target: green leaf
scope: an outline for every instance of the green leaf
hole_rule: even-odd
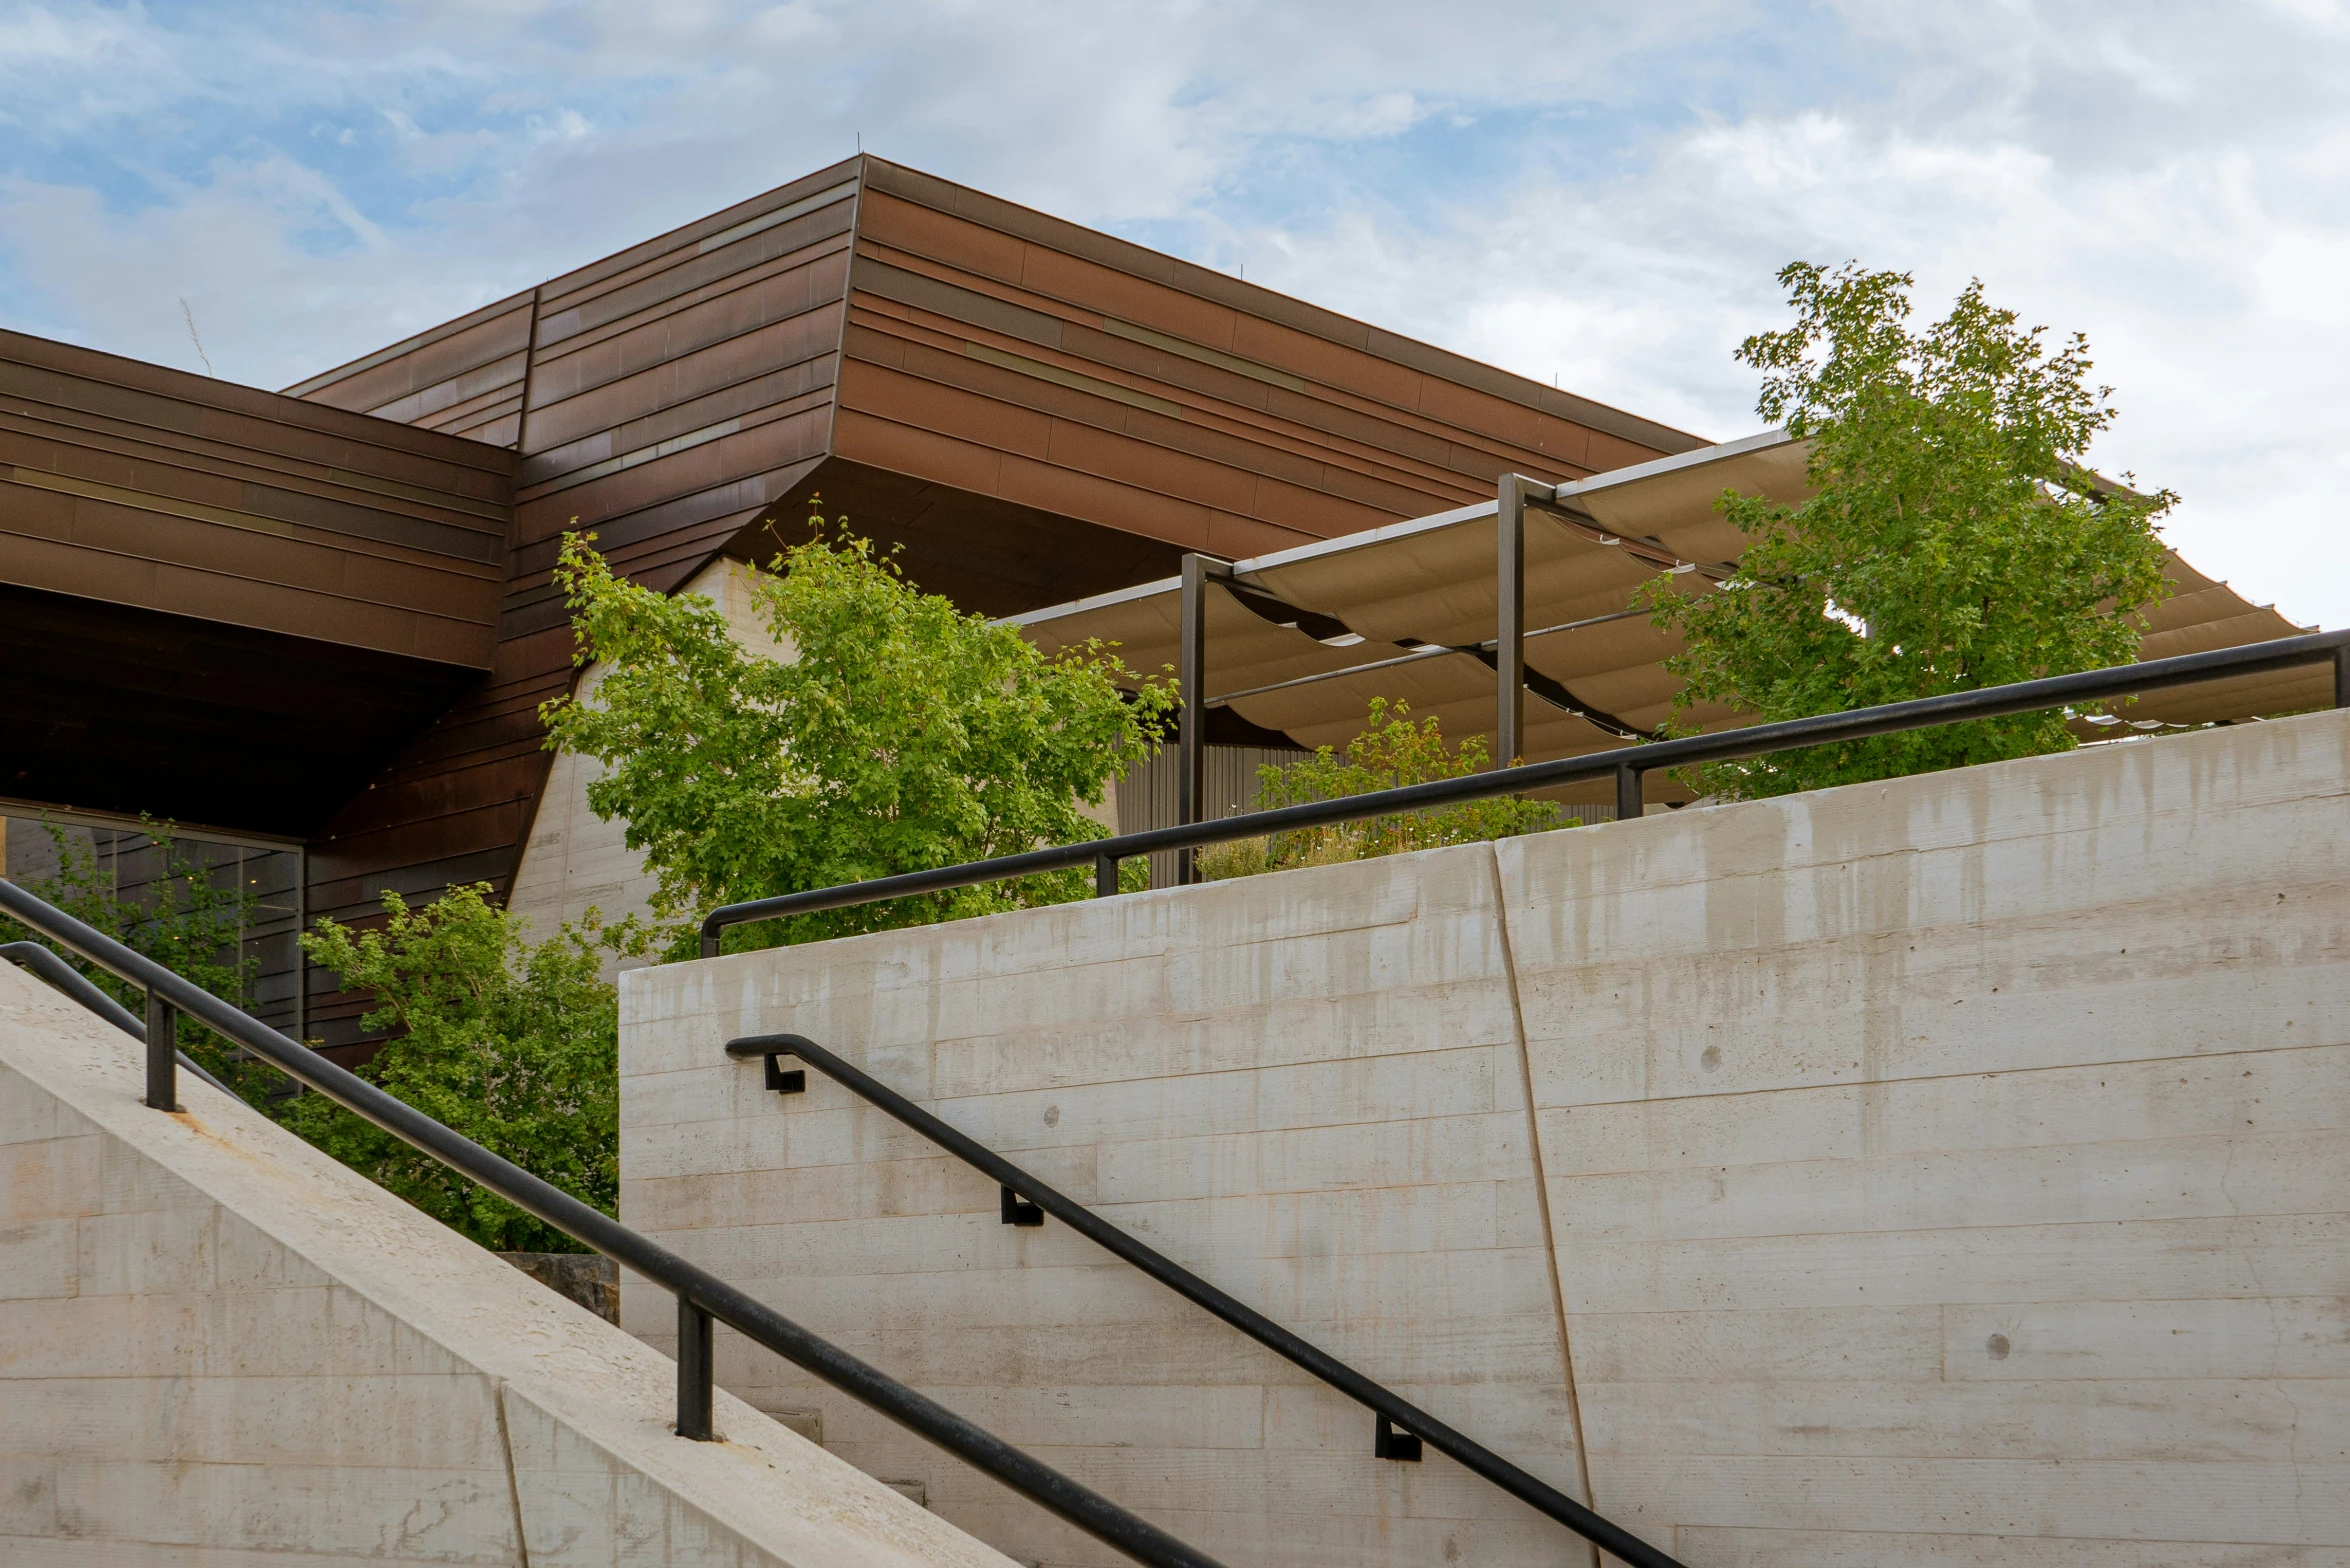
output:
[[[2113,420],[2107,389],[2090,386],[2088,344],[2078,335],[2058,342],[1988,303],[1972,282],[1943,321],[1911,331],[1908,275],[1794,263],[1779,274],[1796,314],[1794,326],[1747,338],[1737,357],[1765,373],[1757,411],[1811,442],[1812,498],[1798,508],[1728,492],[1718,507],[1749,539],[1732,576],[1709,592],[1678,576],[1650,580],[1633,600],[1687,644],[1665,667],[1685,682],[1676,713],[1717,705],[1780,721],[2126,663],[2135,657],[2147,609],[2169,591],[2157,522],[2177,500],[2168,490],[2145,496],[2095,482],[2085,468],[2089,445]],[[1952,725],[1693,769],[1688,782],[1705,793],[1751,798],[2067,749],[2075,743],[2061,712]]]

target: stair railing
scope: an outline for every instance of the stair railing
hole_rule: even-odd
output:
[[[1222,1568],[1213,1558],[817,1336],[763,1303],[472,1141],[1,877],[0,913],[148,993],[146,1026],[60,962],[18,959],[106,1021],[145,1040],[146,1105],[177,1112],[176,1018],[183,1014],[541,1220],[674,1294],[679,1325],[677,1430],[680,1437],[714,1441],[713,1324],[724,1324],[956,1456],[1135,1561],[1161,1568]],[[59,982],[58,969],[80,984]]]
[[[2317,633],[1824,715],[1678,738],[1444,780],[1128,834],[721,906],[707,914],[701,925],[700,956],[718,957],[726,927],[825,911],[1091,865],[1095,869],[1097,897],[1118,893],[1118,864],[1123,859],[1444,806],[1596,779],[1614,779],[1619,819],[1640,816],[1645,773],[2096,701],[2320,663],[2333,666],[2333,707],[2350,707],[2350,630]]]
[[[1682,1568],[1677,1560],[1472,1439],[1130,1235],[803,1035],[784,1033],[736,1038],[723,1048],[733,1058],[763,1058],[766,1087],[783,1094],[805,1092],[805,1072],[781,1067],[784,1056],[806,1064],[999,1184],[1003,1224],[1038,1225],[1047,1214],[1374,1413],[1373,1456],[1398,1461],[1419,1461],[1424,1443],[1634,1568]]]
[[[46,946],[29,940],[0,944],[0,957],[27,969],[72,1000],[142,1043],[147,1039],[147,1025]],[[175,1045],[176,1066],[225,1093],[234,1093]]]

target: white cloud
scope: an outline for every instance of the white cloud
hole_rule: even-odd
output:
[[[1915,269],[1921,309],[1935,313],[1971,274],[2034,320],[2089,331],[2124,415],[2100,460],[2187,494],[2172,536],[2199,565],[2303,619],[2350,626],[2350,553],[2332,549],[2330,512],[2350,464],[2331,428],[2350,373],[2350,21],[2341,5],[1845,1],[1831,9],[1731,0],[1624,8],[1513,2],[1455,11],[1369,0],[1342,7],[1201,0],[1170,5],[954,0],[915,4],[424,0],[392,10],[328,4],[157,8],[0,2],[0,292],[25,328],[193,366],[176,300],[189,297],[221,373],[277,386],[847,154],[856,144],[1062,215],[1247,266],[1250,278],[1711,436],[1750,429],[1752,379],[1729,359],[1739,337],[1778,318],[1772,271],[1795,256]]]

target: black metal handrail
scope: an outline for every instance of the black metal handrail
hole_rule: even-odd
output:
[[[1100,894],[1115,893],[1117,863],[1123,859],[1460,803],[1599,778],[1616,780],[1619,818],[1639,814],[1641,776],[1649,772],[2070,705],[2317,663],[2332,663],[2335,707],[2350,706],[2350,631],[2332,631],[1720,732],[1668,740],[1428,783],[1018,853],[974,862],[726,905],[711,911],[701,923],[701,956],[717,957],[724,928],[1092,865]]]
[[[48,947],[28,940],[0,944],[0,957],[25,968],[70,999],[142,1043],[148,1038],[146,1025]],[[175,1046],[176,1065],[227,1095],[236,1093]]]
[[[918,1434],[1135,1560],[1161,1568],[1222,1568],[1216,1560],[824,1340],[747,1294],[456,1132],[1,877],[0,912],[149,994],[146,1102],[175,1111],[175,1011],[189,1017],[539,1219],[673,1293],[679,1305],[679,1436],[713,1439],[712,1322],[725,1324]],[[98,992],[96,1012],[127,1031],[129,1015]]]
[[[723,1048],[732,1057],[765,1059],[769,1087],[791,1091],[775,1060],[784,1054],[802,1061],[1000,1184],[1006,1223],[1019,1223],[1022,1199],[1373,1412],[1375,1455],[1416,1460],[1422,1441],[1634,1568],[1683,1568],[1677,1560],[1477,1442],[1125,1232],[803,1035],[783,1033],[737,1038]]]

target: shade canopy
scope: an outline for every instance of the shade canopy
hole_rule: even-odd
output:
[[[1496,732],[1497,504],[1493,501],[1232,563],[1227,580],[1209,584],[1204,605],[1207,700],[1310,747],[1342,744],[1359,732],[1373,697],[1406,700],[1416,716],[1437,715],[1447,737],[1483,736],[1490,746]],[[1628,606],[1638,586],[1661,575],[1686,594],[1710,593],[1732,568],[1745,538],[1715,506],[1725,490],[1796,504],[1807,497],[1805,444],[1773,431],[1560,485],[1554,504],[1529,506],[1525,526],[1525,761],[1546,760],[1616,747],[1669,719],[1680,684],[1662,665],[1683,643]],[[1012,617],[1031,641],[1050,652],[1098,639],[1147,676],[1179,661],[1180,579],[1169,578]],[[2258,642],[2308,631],[2197,572],[2173,552],[2164,566],[2174,591],[2151,611],[2139,657],[2154,658]],[[2331,699],[2327,673],[2316,668],[2220,681],[2151,695],[2125,710],[2125,720],[2140,725],[2246,718],[2319,705]],[[1709,704],[1680,716],[1710,731],[1754,721],[1755,715]]]

